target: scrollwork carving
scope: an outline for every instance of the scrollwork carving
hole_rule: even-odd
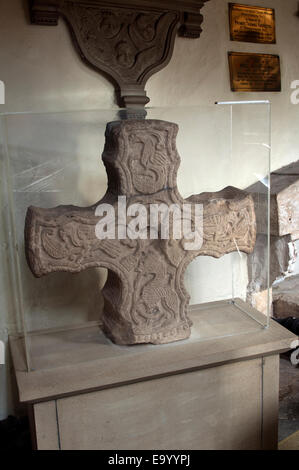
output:
[[[200,36],[203,18],[200,12],[206,0],[163,0],[130,0],[125,3],[121,0],[30,0],[31,23],[43,25],[57,25],[59,16],[64,17],[70,27],[73,39],[82,58],[96,70],[105,74],[114,82],[120,106],[124,107],[143,108],[149,101],[145,91],[145,85],[149,77],[167,65],[172,55],[175,37],[178,30],[181,36],[196,38]]]
[[[195,195],[185,200],[180,195],[177,188],[176,176],[180,160],[175,144],[178,126],[172,123],[155,120],[128,120],[108,124],[103,159],[106,166],[108,178],[108,190],[102,201],[90,207],[61,206],[50,209],[30,207],[26,215],[25,240],[27,260],[34,275],[38,277],[56,271],[78,272],[91,267],[107,267],[109,275],[103,291],[105,301],[103,320],[105,332],[118,344],[130,344],[148,342],[155,343],[165,343],[189,337],[191,324],[187,315],[189,296],[184,286],[184,274],[187,266],[195,257],[205,255],[217,258],[237,250],[249,253],[253,250],[256,234],[256,225],[253,199],[250,195],[235,188],[229,187],[220,192]],[[109,202],[112,206],[117,219],[119,214],[118,196],[126,196],[126,210],[133,203],[142,204],[149,220],[150,208],[154,205],[176,206],[181,210],[184,204],[196,203],[203,205],[203,243],[200,248],[189,251],[185,249],[185,234],[176,239],[170,229],[170,236],[164,239],[161,235],[161,220],[158,224],[157,236],[133,239],[126,234],[125,238],[116,235],[115,239],[97,239],[95,227],[100,218],[94,214],[97,206]],[[129,223],[128,218],[124,223],[127,230]],[[147,235],[150,229],[147,225],[144,229]]]

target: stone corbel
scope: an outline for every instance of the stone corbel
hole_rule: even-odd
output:
[[[130,0],[126,1],[122,0],[30,0],[31,23],[39,25],[56,26],[60,16],[65,19],[70,28],[73,40],[83,60],[99,72],[107,76],[113,83],[115,87],[119,106],[127,108],[143,108],[149,101],[145,89],[146,83],[150,76],[162,69],[168,64],[172,56],[175,37],[177,33],[181,36],[191,38],[199,38],[202,30],[201,26],[203,18],[200,13],[201,9],[207,0]]]

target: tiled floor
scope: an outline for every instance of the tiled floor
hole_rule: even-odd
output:
[[[299,367],[292,366],[288,357],[283,355],[280,360],[280,399],[279,422],[279,442],[295,432],[299,430]]]

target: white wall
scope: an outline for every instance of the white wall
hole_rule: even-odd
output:
[[[275,7],[277,23],[277,45],[256,45],[229,41],[228,18],[228,2],[224,0],[211,0],[203,9],[204,18],[203,33],[199,40],[177,38],[172,60],[166,68],[150,79],[146,87],[151,106],[164,107],[185,106],[180,110],[166,110],[163,117],[180,123],[178,146],[182,159],[178,182],[181,193],[186,196],[192,193],[218,189],[231,181],[236,183],[243,174],[247,176],[242,185],[251,182],[254,164],[244,158],[235,175],[231,172],[224,182],[224,172],[219,162],[223,162],[228,152],[227,139],[227,116],[214,119],[213,103],[218,100],[246,99],[270,99],[273,106],[273,142],[272,170],[299,159],[298,115],[299,107],[290,103],[290,83],[299,78],[299,19],[296,15],[298,0],[247,0],[243,3]],[[115,107],[114,90],[109,82],[82,63],[71,42],[68,31],[62,19],[57,27],[30,26],[25,6],[27,2],[20,0],[0,0],[0,79],[6,84],[6,105],[0,105],[0,112],[37,112],[109,109]],[[31,196],[50,206],[52,200],[47,189],[39,194],[41,178],[61,169],[48,188],[57,190],[55,197],[64,199],[62,188],[71,195],[73,203],[86,204],[93,202],[104,193],[106,186],[104,167],[99,160],[103,139],[103,132],[106,116],[100,113],[72,114],[67,116],[55,114],[51,117],[37,116],[17,118],[11,117],[9,123],[10,153],[13,167],[19,175],[16,181],[22,188],[34,183],[35,191],[27,196],[22,193],[24,209]],[[38,289],[24,262],[25,296],[29,328],[36,328],[94,319],[98,318],[101,305],[99,290],[106,278],[103,272],[86,272],[74,277],[61,273],[40,281]],[[280,55],[282,68],[282,93],[231,93],[227,57],[228,50],[274,53]],[[200,258],[191,265],[186,275],[186,284],[192,296],[192,303],[225,298],[231,290],[231,261],[235,259],[235,254],[218,261]],[[7,341],[7,335],[16,328],[17,319],[14,292],[10,284],[9,259],[6,234],[1,233],[0,339]],[[8,385],[9,370],[2,367],[0,371],[0,419],[4,418],[12,407]],[[239,295],[245,295],[247,278],[246,269],[246,256],[242,257],[235,265],[236,290]],[[43,172],[26,179],[28,159],[32,167],[40,161],[46,162]],[[243,117],[248,130],[256,126],[252,117]],[[19,216],[17,228],[20,244],[22,239],[22,217]],[[192,126],[199,127],[195,140]],[[200,105],[211,106],[200,110],[193,108]],[[93,296],[89,294],[92,284]]]

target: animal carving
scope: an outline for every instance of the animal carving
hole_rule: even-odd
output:
[[[103,199],[90,207],[61,206],[51,209],[30,207],[27,213],[25,231],[25,244],[27,260],[34,275],[38,277],[57,271],[78,272],[90,267],[104,267],[108,269],[108,278],[103,290],[105,302],[103,314],[103,328],[107,335],[118,344],[152,343],[157,344],[189,338],[191,324],[187,312],[189,296],[184,286],[184,273],[190,262],[198,256],[212,256],[218,258],[228,253],[238,250],[249,253],[253,250],[256,234],[256,225],[253,199],[249,194],[231,187],[217,193],[203,193],[184,200],[178,192],[176,178],[180,161],[175,144],[178,126],[172,123],[156,120],[129,120],[107,124],[106,139],[103,157],[108,176],[108,190]],[[183,214],[184,204],[199,204],[203,207],[202,226],[202,244],[191,250],[185,249],[186,233],[177,239],[172,233],[167,239],[161,236],[161,220],[155,237],[131,239],[127,229],[121,238],[116,230],[115,239],[99,239],[96,234],[96,227],[102,217],[95,215],[98,205],[108,204],[112,207],[117,219],[120,213],[119,196],[126,196],[125,211],[133,204],[142,204],[148,216],[152,206],[164,204],[168,208],[175,204]],[[128,229],[132,217],[126,220],[123,228]],[[195,220],[192,214],[191,227]]]

